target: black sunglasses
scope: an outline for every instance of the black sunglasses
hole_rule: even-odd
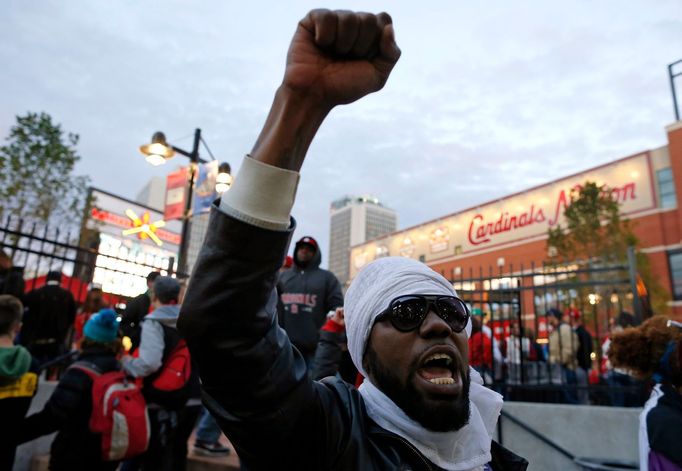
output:
[[[376,321],[389,319],[394,328],[403,332],[409,332],[419,327],[431,310],[444,320],[455,333],[461,332],[466,326],[470,316],[469,310],[464,302],[456,296],[438,295],[404,295],[396,298],[391,301],[388,308],[377,317]]]

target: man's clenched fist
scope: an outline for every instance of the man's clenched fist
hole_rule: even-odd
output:
[[[400,56],[400,50],[395,41],[391,17],[387,13],[374,14],[345,11],[313,10],[300,21],[289,48],[283,87],[314,101],[324,108],[330,109],[336,105],[350,103],[370,93],[380,90],[384,85],[393,67]]]

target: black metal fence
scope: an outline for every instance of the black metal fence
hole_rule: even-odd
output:
[[[124,303],[133,294],[130,290],[132,286],[144,287],[137,295],[146,289],[146,276],[152,271],[159,271],[163,274],[172,274],[184,279],[186,275],[175,272],[175,261],[172,257],[161,265],[158,260],[141,258],[139,254],[127,253],[124,247],[116,251],[101,252],[99,232],[85,230],[69,231],[11,217],[7,217],[0,225],[0,249],[10,258],[11,266],[4,269],[1,278],[23,279],[23,291],[27,292],[44,284],[47,273],[51,271],[58,271],[62,273],[62,287],[72,292],[77,302],[82,303],[91,286],[107,284],[113,286],[112,279],[127,280],[128,286],[119,285],[118,289],[110,291],[104,290],[108,301],[112,304]],[[8,283],[3,283],[2,291],[8,292]]]
[[[474,331],[469,342],[470,362],[481,374],[485,383],[504,395],[509,400],[628,406],[641,406],[645,399],[645,385],[622,372],[611,368],[606,357],[610,335],[626,326],[638,323],[641,318],[641,300],[637,293],[636,272],[633,265],[592,263],[565,263],[558,265],[489,267],[463,273],[451,280],[459,295],[471,308]]]

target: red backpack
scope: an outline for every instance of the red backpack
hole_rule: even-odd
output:
[[[161,324],[164,332],[164,348],[162,365],[157,372],[144,379],[143,384],[143,390],[145,397],[149,403],[154,403],[172,409],[179,409],[183,407],[190,397],[192,390],[192,381],[193,369],[189,350],[185,341],[174,328]]]
[[[141,391],[134,381],[128,379],[124,372],[118,370],[105,373],[101,373],[96,365],[88,362],[78,361],[69,367],[81,370],[92,379],[92,411],[89,423],[91,432],[102,434],[102,458],[106,461],[118,461],[134,457],[146,451],[150,438],[150,426],[146,403]]]

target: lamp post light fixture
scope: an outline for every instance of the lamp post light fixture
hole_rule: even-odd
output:
[[[229,164],[224,162],[219,165],[219,169],[216,178],[216,192],[221,195],[230,188],[233,180],[231,173],[231,168]]]
[[[163,164],[175,155],[175,150],[170,146],[168,146],[164,133],[160,132],[156,132],[152,137],[151,143],[140,146],[140,150],[146,157],[147,162],[154,166],[158,166]]]
[[[181,240],[179,249],[178,272],[186,275],[186,260],[189,230],[189,219],[191,215],[192,201],[194,182],[197,171],[196,164],[208,162],[199,156],[199,147],[202,140],[201,129],[195,129],[192,151],[187,151],[168,143],[163,132],[158,131],[153,134],[151,143],[143,145],[139,147],[140,152],[145,155],[147,162],[155,166],[161,165],[172,158],[177,153],[190,159],[189,172],[189,184],[183,216]],[[222,193],[228,189],[232,182],[229,163],[222,163],[219,168],[223,171],[221,179],[216,178],[216,191]]]

